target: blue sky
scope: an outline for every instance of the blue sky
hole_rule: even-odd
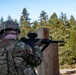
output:
[[[20,17],[22,13],[23,8],[26,8],[28,13],[30,14],[29,17],[30,17],[32,21],[37,20],[38,20],[41,12],[43,10],[47,13],[49,17],[55,12],[56,13],[58,17],[60,17],[60,13],[62,12],[67,15],[68,19],[72,14],[76,19],[76,0],[0,0],[0,18],[3,17],[5,21],[6,20],[7,20],[8,15],[9,15],[13,18],[11,19],[17,19],[19,22]]]

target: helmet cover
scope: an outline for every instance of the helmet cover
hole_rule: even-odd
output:
[[[20,33],[19,24],[16,23],[12,21],[6,21],[4,22],[3,22],[0,28],[0,34],[1,32],[1,31],[10,29],[13,30],[11,29],[18,31],[18,33]]]

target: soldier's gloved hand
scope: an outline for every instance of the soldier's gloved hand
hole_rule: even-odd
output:
[[[30,47],[28,51],[28,53],[33,54],[33,51],[31,47]]]
[[[40,46],[44,45],[41,43],[42,39],[41,39],[35,43],[35,45]]]

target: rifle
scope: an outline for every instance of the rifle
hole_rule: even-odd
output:
[[[36,39],[37,35],[36,33],[28,33],[28,35],[26,35],[30,38],[26,39],[25,37],[22,37],[20,40],[25,43],[32,47],[33,47],[36,42],[40,40],[41,39],[37,38]],[[43,52],[47,46],[51,43],[55,43],[64,42],[64,41],[59,40],[61,41],[57,41],[50,39],[52,40],[46,39],[42,39],[41,43],[44,45],[42,49],[40,50]]]

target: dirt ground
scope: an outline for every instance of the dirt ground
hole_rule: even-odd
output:
[[[76,75],[76,68],[72,69],[60,69],[60,73],[61,75],[65,74],[72,75]]]

